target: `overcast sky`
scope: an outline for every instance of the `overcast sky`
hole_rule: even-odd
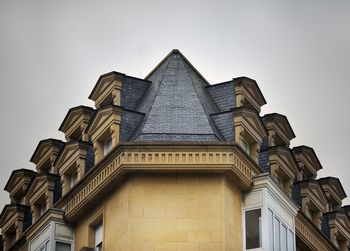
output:
[[[88,96],[100,75],[114,70],[141,78],[145,77],[173,48],[179,49],[205,77],[211,83],[223,82],[239,76],[247,76],[257,81],[267,101],[262,113],[278,112],[287,116],[297,137],[292,142],[292,146],[304,144],[314,148],[323,166],[318,176],[338,176],[350,198],[349,151],[350,135],[349,125],[350,75],[350,1],[246,1],[191,1],[187,0],[167,1],[21,1],[0,0],[0,54],[1,116],[0,131],[1,135],[0,156],[1,171],[0,188],[3,189],[12,171],[19,168],[35,168],[29,161],[39,141],[49,137],[63,139],[63,134],[57,130],[69,108],[79,105],[93,105]],[[7,193],[0,191],[0,207],[9,202]],[[350,204],[349,198],[344,202]]]

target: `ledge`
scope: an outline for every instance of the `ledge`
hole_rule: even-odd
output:
[[[184,144],[180,145],[158,144],[153,143],[147,144],[129,144],[119,145],[85,176],[82,181],[77,184],[75,188],[68,193],[58,201],[55,207],[64,208],[65,212],[65,216],[68,221],[73,222],[97,201],[112,188],[118,185],[127,174],[134,173],[143,173],[147,172],[166,173],[221,173],[226,175],[238,185],[241,190],[247,190],[251,188],[254,175],[260,173],[258,166],[249,158],[248,158],[240,148],[232,144]]]
[[[301,211],[299,211],[295,220],[296,236],[308,247],[313,251],[337,251],[337,250],[330,242],[314,225]]]

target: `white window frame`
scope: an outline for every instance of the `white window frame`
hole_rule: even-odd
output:
[[[97,251],[102,251],[103,249],[103,222],[97,224],[94,229],[95,233],[95,242],[94,249]]]
[[[77,170],[74,170],[69,177],[70,184],[70,188],[72,188],[78,181],[78,174]]]
[[[112,150],[113,146],[112,137],[110,137],[106,139],[103,143],[103,155],[105,156]]]

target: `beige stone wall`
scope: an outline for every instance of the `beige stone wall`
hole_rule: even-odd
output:
[[[75,251],[89,244],[88,237],[89,233],[88,226],[102,211],[104,214],[104,250],[127,250],[148,251],[185,250],[189,251],[194,250],[202,251],[207,250],[242,250],[242,195],[239,189],[222,175],[136,175],[128,178],[126,182],[113,193],[105,199],[104,203],[99,203],[99,207],[94,210],[75,227]]]

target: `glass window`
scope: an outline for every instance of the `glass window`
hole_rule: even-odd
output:
[[[106,155],[112,148],[112,138],[110,138],[106,140],[103,145],[103,154]]]
[[[42,203],[38,205],[39,217],[43,215],[46,211],[46,204],[44,203]]]
[[[273,250],[274,233],[273,228],[273,213],[269,208],[268,213],[268,225],[269,241],[269,249]]]
[[[56,251],[71,251],[71,244],[67,243],[60,242],[56,242]]]
[[[49,242],[51,241],[47,241],[46,243],[41,246],[37,249],[35,250],[38,251],[49,251]]]
[[[288,233],[288,251],[294,251],[294,234],[293,232],[289,230]]]
[[[280,251],[280,222],[275,216],[274,221],[274,251]]]
[[[245,215],[246,245],[246,249],[250,249],[257,248],[261,247],[261,209],[258,209],[254,210],[246,211]]]
[[[78,175],[77,171],[75,171],[71,174],[70,179],[70,186],[71,188],[76,184],[78,179]]]
[[[241,145],[244,150],[250,155],[251,150],[250,147],[251,149],[250,145],[245,139],[241,138]]]
[[[102,251],[103,237],[103,225],[102,223],[98,225],[95,228],[95,250],[98,251]]]
[[[281,227],[281,237],[280,235],[281,241],[281,251],[287,251],[287,228],[286,226],[282,224]]]

